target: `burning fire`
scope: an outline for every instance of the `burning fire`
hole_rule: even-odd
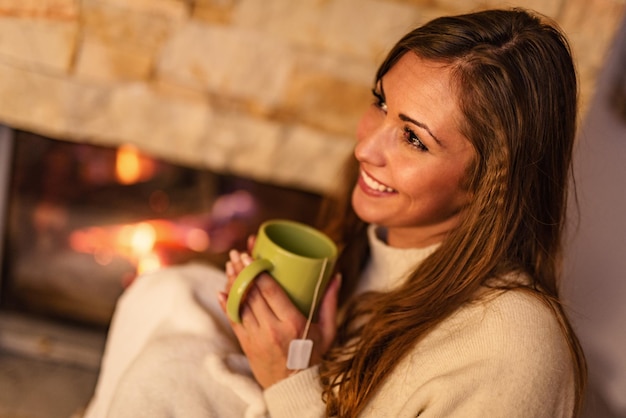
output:
[[[136,275],[159,269],[168,263],[163,257],[158,253],[160,248],[170,248],[200,252],[207,250],[210,243],[208,232],[196,226],[191,226],[166,220],[151,220],[131,224],[89,227],[73,231],[69,237],[70,246],[75,251],[94,255],[94,259],[101,265],[108,265],[117,254],[136,266]]]
[[[125,185],[134,184],[138,182],[147,180],[153,177],[155,173],[155,161],[142,155],[134,145],[127,144],[119,147],[116,156],[115,171],[118,182]]]
[[[172,220],[156,219],[124,224],[85,227],[69,233],[69,245],[74,251],[93,255],[95,261],[102,266],[107,266],[120,257],[128,261],[135,269],[135,277],[144,273],[159,269],[169,264],[176,264],[171,258],[191,252],[202,253],[210,248],[214,251],[223,251],[231,246],[234,241],[242,233],[239,219],[250,217],[257,210],[254,198],[246,191],[236,191],[230,194],[222,195],[215,201],[212,213]],[[118,148],[115,155],[115,178],[121,185],[129,185],[150,180],[156,173],[159,167],[156,160],[141,154],[134,145],[125,145]],[[168,194],[161,189],[151,192],[148,204],[155,214],[164,212],[171,204]],[[209,224],[211,228],[211,240],[208,231]]]

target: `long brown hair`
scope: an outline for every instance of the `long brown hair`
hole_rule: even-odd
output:
[[[576,414],[580,411],[586,379],[586,366],[583,352],[559,300],[560,261],[572,151],[577,125],[577,78],[568,42],[556,25],[545,18],[520,9],[486,11],[463,15],[438,18],[408,33],[392,49],[375,76],[379,81],[403,55],[409,53],[450,66],[460,109],[464,116],[460,131],[472,142],[476,156],[467,173],[467,187],[472,197],[457,228],[450,232],[439,248],[418,267],[401,287],[388,293],[369,293],[349,303],[334,346],[327,355],[320,369],[328,416],[353,417],[359,414],[390,372],[418,341],[461,306],[476,299],[479,288],[508,273],[518,272],[528,276],[533,284],[507,288],[529,292],[547,304],[557,317],[571,350],[576,378]],[[330,232],[345,247],[338,263],[346,284],[341,297],[346,297],[361,271],[368,252],[365,226],[344,201],[341,226]]]

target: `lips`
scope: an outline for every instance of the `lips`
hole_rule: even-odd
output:
[[[365,171],[361,170],[361,178],[363,182],[369,189],[382,193],[394,193],[395,191],[394,189],[376,180],[366,173]]]

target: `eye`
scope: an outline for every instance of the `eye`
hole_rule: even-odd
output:
[[[405,141],[410,145],[416,148],[421,151],[426,152],[428,151],[428,149],[419,138],[413,131],[410,127],[409,128],[408,126],[403,129]]]
[[[383,95],[376,90],[372,88],[372,93],[375,99],[374,104],[376,106],[384,112],[386,113],[387,111],[387,105],[383,96]]]

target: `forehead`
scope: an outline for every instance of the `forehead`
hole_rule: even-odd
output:
[[[418,103],[423,96],[427,97],[435,101],[437,104],[444,105],[451,110],[457,107],[456,93],[453,88],[450,66],[440,62],[423,59],[411,52],[407,52],[401,57],[382,78],[382,82],[386,93],[391,87],[395,90],[393,93],[409,102],[413,101]]]

